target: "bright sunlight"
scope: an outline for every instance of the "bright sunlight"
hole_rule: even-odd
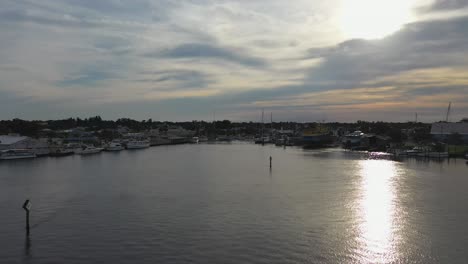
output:
[[[401,28],[405,24],[411,21],[411,1],[407,0],[343,0],[339,15],[339,27],[344,37],[348,39],[354,38],[375,39],[382,38],[395,32]]]

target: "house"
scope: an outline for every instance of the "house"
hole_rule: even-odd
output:
[[[447,140],[451,134],[459,134],[461,139],[464,143],[468,143],[468,123],[466,122],[453,123],[449,122],[439,122],[437,123],[433,123],[431,128],[431,132],[430,133],[434,139],[441,141]]]

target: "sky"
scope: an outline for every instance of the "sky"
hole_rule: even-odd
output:
[[[468,0],[211,0],[1,0],[0,5],[0,119],[53,119],[99,115],[105,119],[129,118],[179,121],[225,119],[236,121],[260,121],[262,108],[267,113],[272,113],[274,121],[316,122],[352,122],[357,120],[380,121],[413,121],[417,112],[420,121],[431,122],[445,119],[448,103],[452,102],[451,122],[468,116]]]

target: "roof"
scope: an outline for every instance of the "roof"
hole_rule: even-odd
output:
[[[26,139],[29,137],[23,136],[18,136],[4,135],[0,135],[0,145],[10,145]]]
[[[446,134],[444,135],[450,134],[457,133],[461,135],[468,135],[468,123],[452,123],[441,122],[437,123],[433,123],[432,125],[431,132],[432,135],[437,135]]]

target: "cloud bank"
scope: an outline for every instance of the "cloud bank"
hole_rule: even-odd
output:
[[[48,119],[99,114],[106,118],[130,117],[139,119],[174,120],[210,119],[214,110],[218,117],[239,120],[258,120],[262,108],[273,112],[276,120],[313,121],[326,119],[330,121],[378,120],[407,121],[417,112],[424,122],[442,119],[448,102],[454,102],[453,120],[468,115],[468,56],[468,14],[466,1],[451,0],[415,1],[415,20],[380,40],[344,39],[336,22],[342,1],[312,1],[300,0],[289,3],[278,0],[245,1],[207,0],[188,1],[150,0],[125,1],[115,0],[90,1],[86,0],[53,1],[4,0],[0,5],[0,118]]]

